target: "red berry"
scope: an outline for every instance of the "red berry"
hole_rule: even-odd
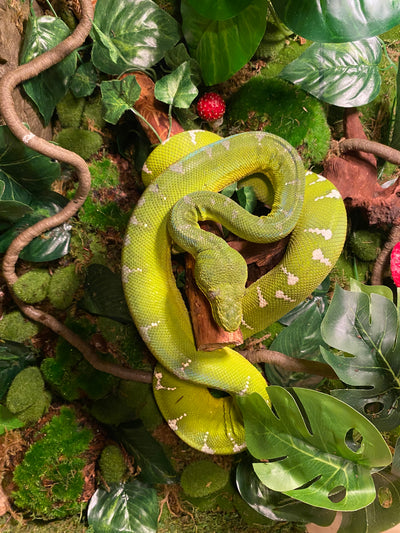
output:
[[[393,280],[396,286],[396,287],[400,287],[400,242],[398,242],[394,247],[391,253],[390,267]]]
[[[205,94],[198,100],[197,107],[197,112],[199,117],[203,120],[210,122],[221,118],[225,111],[226,106],[224,101],[221,96],[214,92],[210,92]]]

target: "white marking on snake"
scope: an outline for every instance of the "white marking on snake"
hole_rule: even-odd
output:
[[[194,131],[189,131],[189,136],[191,140],[191,142],[195,145],[197,144],[196,137],[196,132]]]
[[[325,258],[323,253],[321,249],[314,249],[312,253],[312,259],[318,261],[323,264],[328,265],[326,266],[330,267],[332,266],[330,260],[327,258]]]
[[[254,330],[254,328],[246,323],[242,317],[241,324],[248,329],[253,330]]]
[[[287,276],[288,279],[287,280],[288,285],[295,285],[299,280],[299,278],[292,273],[289,272],[286,268],[287,267],[282,266],[281,269]]]
[[[185,195],[183,198],[184,203],[189,205],[194,206],[195,204],[191,197],[189,195]]]
[[[138,206],[136,207],[142,207],[145,203],[146,199],[145,201],[145,197],[141,196],[143,197],[140,197],[136,205]]]
[[[163,195],[157,183],[152,182],[148,187],[147,190],[156,194],[159,194],[162,199],[164,200],[168,199]],[[170,168],[172,168],[171,166]]]
[[[182,413],[184,414],[175,419],[171,419],[167,421],[168,423],[168,424],[173,431],[177,431],[178,429],[178,422],[188,415],[186,413]]]
[[[265,307],[269,304],[268,303],[265,299],[262,294],[261,289],[258,285],[257,287],[257,293],[259,305],[260,308],[264,308]]]
[[[207,431],[204,436],[203,443],[201,450],[203,453],[214,454],[215,454],[215,451],[207,445],[207,441],[209,436],[209,432]]]
[[[29,143],[35,136],[35,134],[31,132],[23,136],[22,141],[25,144],[29,144]]]
[[[310,181],[310,185],[313,185],[322,182],[327,181],[328,180],[324,177],[320,175],[317,175],[317,179],[315,181],[311,182]],[[307,171],[309,172],[306,172],[306,175],[313,174],[311,171]]]
[[[124,246],[129,246],[131,243],[130,235],[128,234],[126,234],[124,240]]]
[[[261,132],[257,133],[255,134],[257,135],[255,135],[259,143],[265,138],[265,133]]]
[[[243,389],[239,391],[238,395],[241,396],[247,394],[249,388],[251,377],[252,376],[248,376],[246,380],[245,385]]]
[[[142,168],[142,172],[146,173],[147,174],[152,174],[152,173],[151,169],[148,168],[145,162]]]
[[[146,326],[139,327],[139,330],[144,341],[150,341],[149,330],[152,328],[157,327],[160,323],[160,321],[156,321],[158,322],[153,322],[150,324]]]
[[[145,228],[149,227],[148,226],[148,224],[144,222],[139,221],[135,215],[132,215],[130,220],[130,224],[132,225],[136,225],[141,226]]]
[[[170,170],[177,173],[182,174],[184,174],[185,171],[183,167],[183,163],[181,161],[177,161],[179,162],[175,163],[169,167]]]
[[[323,196],[317,197],[313,200],[316,201],[323,199],[329,199],[331,198],[336,199],[340,199],[341,197],[341,196],[338,190],[334,189],[330,191],[330,192]]]
[[[156,380],[155,389],[158,390],[163,390],[172,391],[176,390],[176,387],[166,387],[161,384],[161,381],[163,377],[163,374],[160,372],[156,372],[155,371],[154,376]]]
[[[184,374],[186,369],[187,368],[189,367],[192,362],[192,361],[189,357],[186,362],[182,362],[180,372]]]
[[[140,268],[131,269],[125,265],[122,267],[121,274],[122,282],[126,284],[129,280],[129,276],[131,273],[138,272],[142,272],[142,269]]]
[[[236,210],[237,209],[233,210],[231,215],[231,219],[234,220],[236,219],[238,215],[238,211]]]
[[[221,145],[227,150],[231,149],[230,148],[230,142],[229,140],[225,140],[221,142]]]
[[[238,444],[236,442],[232,436],[231,433],[227,433],[227,435],[231,442],[233,446],[233,452],[236,453],[246,448],[246,443]]]
[[[309,228],[307,229],[305,229],[304,232],[314,233],[318,235],[322,235],[323,236],[325,240],[330,240],[332,237],[332,231],[329,229]]]
[[[278,299],[282,299],[285,301],[291,302],[295,302],[296,300],[291,298],[287,295],[281,290],[277,290],[275,294],[275,297]]]
[[[213,152],[212,145],[208,145],[204,148],[204,152],[211,158],[213,154]]]
[[[291,180],[293,181],[285,182],[285,185],[296,185],[298,182],[298,180]]]

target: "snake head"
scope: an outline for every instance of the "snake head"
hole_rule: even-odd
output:
[[[211,306],[213,316],[216,323],[226,331],[234,331],[240,327],[242,319],[242,300],[244,295],[247,276],[247,266],[245,261],[241,255],[235,250],[226,245],[223,255],[214,249],[203,250],[196,258],[195,270],[194,275],[198,286],[207,298]]]

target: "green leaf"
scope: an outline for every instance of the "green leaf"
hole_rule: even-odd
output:
[[[312,41],[327,42],[344,42],[363,39],[381,34],[400,23],[400,12],[397,0],[389,0],[382,2],[375,0],[336,0],[332,2],[322,2],[318,0],[271,0],[274,7],[280,19],[295,33]]]
[[[279,76],[297,85],[317,98],[333,105],[344,107],[354,107],[366,104],[373,100],[380,92],[381,80],[378,66],[382,55],[382,48],[378,38],[372,38],[353,42],[333,44],[314,43],[298,58],[285,67],[281,72]]]
[[[97,83],[97,72],[95,68],[91,62],[87,62],[80,65],[77,69],[74,76],[71,81],[70,88],[76,98],[85,97],[90,96],[93,92],[96,87]]]
[[[165,53],[177,43],[180,38],[178,23],[167,13],[150,0],[117,0],[112,2],[112,10],[108,0],[99,0],[96,4],[92,34],[93,41],[92,58],[93,63],[100,71],[117,76],[129,70],[148,68],[154,65],[164,57]]]
[[[328,275],[323,281],[313,292],[311,298],[308,298],[299,304],[292,310],[287,313],[280,319],[279,318],[279,323],[288,326],[296,320],[311,307],[316,307],[323,316],[329,304],[327,294],[330,289],[330,278]]]
[[[57,104],[67,92],[70,81],[76,70],[77,52],[75,51],[70,54],[61,62],[22,84],[29,97],[33,100],[44,120],[45,124],[48,124],[51,118]],[[69,36],[70,31],[67,25],[59,18],[49,16],[45,16],[38,18],[31,16],[28,20],[25,32],[25,36],[21,54],[20,64],[25,64],[46,51],[51,49]]]
[[[324,342],[321,335],[320,328],[323,316],[319,307],[316,305],[314,299],[314,305],[310,306],[293,322],[287,327],[281,331],[271,344],[270,349],[283,353],[290,357],[322,362],[324,361],[321,355],[320,346],[323,345],[327,346]],[[300,386],[314,388],[324,379],[315,375],[311,375],[304,373],[287,371],[284,368],[266,364],[265,369],[268,383],[284,386]]]
[[[164,76],[155,83],[154,94],[156,99],[169,105],[180,108],[188,109],[198,93],[196,86],[192,83],[190,65],[189,61],[185,61],[170,74]]]
[[[116,532],[133,533],[149,533],[157,531],[157,520],[159,512],[157,496],[156,490],[147,486],[136,480],[123,484],[111,484],[109,492],[102,488],[97,489],[89,504],[87,513],[88,523],[96,533],[112,533]]]
[[[101,90],[104,109],[105,107],[104,119],[112,124],[116,124],[125,111],[131,109],[139,98],[141,90],[135,76],[128,76],[121,80],[117,80],[103,81],[100,86]]]
[[[0,435],[4,434],[6,431],[10,431],[24,426],[24,423],[22,422],[12,413],[4,406],[0,404]]]
[[[398,319],[397,309],[393,302],[379,294],[347,291],[336,285],[331,303],[322,323],[321,330],[322,336],[326,343],[341,352],[337,354],[322,348],[322,353],[325,360],[333,368],[340,379],[346,384],[356,388],[342,389],[331,392],[338,397],[362,413],[382,430],[390,430],[400,424],[399,394],[400,376],[400,346],[397,341]]]
[[[214,20],[202,17],[186,0],[182,0],[181,4],[182,22],[182,30],[193,55],[200,65],[203,79],[206,85],[212,85],[226,80],[239,70],[253,55],[264,34],[266,26],[267,5],[264,0],[254,0],[236,16],[226,20]]]
[[[25,214],[33,211],[29,204],[32,202],[32,194],[26,189],[14,180],[10,178],[0,169],[0,219],[9,223],[12,223],[16,221]]]
[[[178,44],[166,53],[164,58],[165,62],[169,68],[173,70],[177,68],[183,63],[188,61],[190,66],[190,73],[191,79],[196,86],[202,83],[201,71],[200,66],[196,60],[190,56],[184,44],[179,42]]]
[[[201,16],[215,20],[225,20],[233,17],[237,15],[251,3],[251,0],[203,0],[200,2],[197,0],[187,0],[191,7],[197,11]]]
[[[248,211],[248,212],[253,213],[257,203],[257,197],[254,188],[251,186],[240,187],[237,191],[237,196],[239,205]]]
[[[120,275],[113,273],[110,269],[103,265],[99,264],[90,264],[87,270],[84,288],[85,292],[84,297],[79,303],[81,307],[90,313],[111,318],[123,323],[131,323],[132,320],[125,298]]]
[[[383,296],[393,302],[393,293],[391,289],[387,286],[381,285],[366,285],[351,277],[350,282],[350,290],[353,292],[362,292],[368,295],[374,293]]]
[[[293,389],[292,393],[278,386],[269,386],[268,391],[274,410],[257,393],[236,398],[243,413],[247,444],[249,451],[255,458],[269,462],[253,463],[254,471],[263,483],[272,490],[278,491],[308,504],[334,510],[351,511],[363,508],[375,499],[375,489],[370,470],[382,468],[391,462],[391,452],[379,432],[370,422],[349,406],[335,398],[316,391],[298,388]]]
[[[246,502],[251,507],[260,514],[274,521],[290,521],[307,523],[311,522],[323,526],[329,526],[333,520],[335,515],[334,511],[326,510],[308,505],[293,498],[287,496],[282,493],[270,490],[267,486],[263,484],[254,472],[251,462],[246,460],[239,463],[236,469],[236,485],[241,496]]]
[[[2,340],[0,343],[0,399],[3,398],[12,382],[14,378],[21,370],[34,363],[36,357],[35,353],[32,349],[22,344],[10,341],[6,341]]]
[[[59,163],[31,149],[13,135],[7,126],[0,126],[0,169],[10,178],[12,178],[32,193],[38,193],[49,189],[52,183],[61,176],[61,168]]]
[[[166,484],[175,483],[177,479],[176,473],[159,442],[155,440],[145,428],[141,422],[129,422],[131,423],[121,424],[113,433],[115,439],[121,442],[128,454],[134,457],[135,462],[140,468],[139,479],[149,484]]]

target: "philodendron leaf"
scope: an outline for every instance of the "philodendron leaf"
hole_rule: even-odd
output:
[[[366,416],[381,430],[390,430],[400,424],[400,410],[398,404],[400,397],[400,345],[397,338],[398,322],[398,315],[396,307],[392,301],[379,294],[373,293],[368,295],[363,292],[353,292],[345,290],[336,285],[332,300],[321,326],[322,337],[327,344],[341,352],[337,353],[321,348],[324,359],[335,371],[339,378],[348,385],[356,388],[338,389],[330,393],[346,402]]]
[[[0,219],[9,223],[12,223],[16,221],[25,214],[33,211],[29,204],[32,202],[32,194],[26,189],[13,179],[8,176],[0,169]]]
[[[53,182],[60,177],[61,171],[60,164],[26,146],[23,142],[17,139],[11,132],[6,125],[0,127],[0,170],[24,187],[31,193],[38,193],[48,190]]]
[[[77,57],[77,53],[75,50],[63,60],[49,69],[41,73],[37,76],[23,83],[24,89],[37,106],[46,124],[50,121],[56,105],[66,93],[68,89],[69,83],[76,70]],[[50,16],[45,16],[38,18],[34,16],[30,16],[27,23],[24,41],[21,53],[20,63],[23,64],[28,62],[55,46],[69,36],[70,32],[69,28],[61,19]]]
[[[92,34],[93,41],[92,58],[93,63],[100,71],[117,76],[129,70],[148,68],[154,65],[163,58],[164,54],[178,42],[180,38],[178,23],[172,17],[151,0],[114,0],[111,7],[109,0],[98,0],[96,4]]]
[[[274,521],[311,522],[322,526],[326,526],[330,525],[334,518],[335,512],[331,510],[326,510],[303,503],[280,492],[273,491],[263,484],[255,473],[250,461],[245,460],[238,464],[236,471],[236,485],[241,496],[246,502],[251,507],[260,514]]]
[[[203,0],[200,2],[197,0],[186,0],[201,16],[216,20],[225,20],[233,17],[237,15],[250,4],[252,0]]]
[[[226,20],[214,20],[201,16],[186,0],[182,0],[181,4],[182,22],[182,29],[193,56],[200,64],[203,79],[206,85],[212,85],[226,80],[239,70],[252,57],[260,42],[265,32],[266,25],[267,3],[263,0],[253,0],[248,6],[235,16]]]
[[[116,124],[125,111],[133,108],[140,95],[141,89],[134,75],[130,75],[120,80],[103,81],[100,86],[101,89],[103,105],[105,109],[104,119],[112,124]]]
[[[111,484],[108,491],[102,488],[97,489],[89,504],[87,514],[88,522],[96,533],[111,533],[115,532],[134,533],[156,533],[157,529],[157,520],[159,512],[157,496],[156,490],[136,480],[123,484]]]
[[[154,92],[156,99],[169,105],[180,108],[188,109],[198,93],[197,87],[191,82],[191,71],[189,61],[185,61],[170,74],[166,75],[157,81],[155,85]]]
[[[314,506],[340,511],[353,511],[369,505],[375,498],[375,489],[370,470],[382,468],[390,463],[392,458],[388,447],[378,430],[364,417],[349,406],[331,396],[312,390],[297,388],[292,389],[292,393],[280,387],[270,386],[268,391],[273,407],[273,411],[259,394],[254,393],[237,399],[243,414],[248,450],[255,458],[266,462],[253,463],[254,471],[262,482],[269,488]]]
[[[354,107],[366,104],[373,100],[379,93],[381,82],[378,65],[381,59],[382,49],[378,38],[375,37],[353,42],[332,44],[314,43],[298,58],[285,67],[280,73],[280,77],[298,85],[303,89],[319,99],[334,105],[344,107]]]
[[[336,0],[332,2],[321,2],[321,0],[277,0],[271,0],[274,7],[280,19],[295,33],[312,41],[327,42],[344,42],[366,38],[378,35],[383,33],[400,23],[399,0],[387,0],[383,2],[375,0]]]

